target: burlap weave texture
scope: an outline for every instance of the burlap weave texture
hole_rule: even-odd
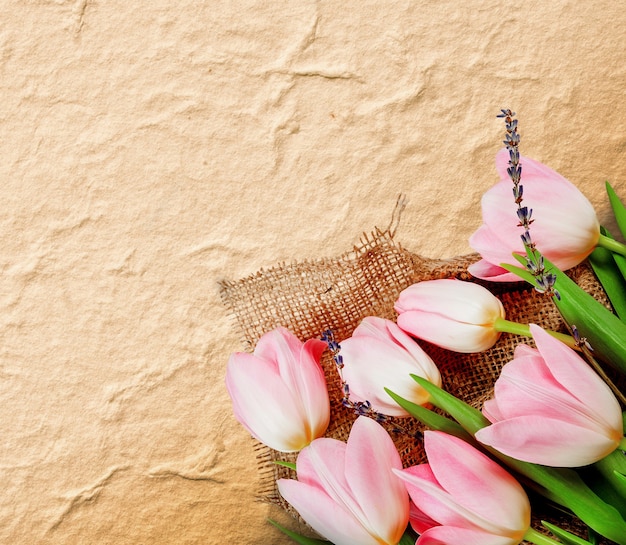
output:
[[[245,349],[251,352],[260,336],[278,326],[286,327],[303,340],[319,336],[330,328],[339,342],[348,337],[365,316],[377,316],[394,320],[396,316],[393,306],[400,292],[413,283],[423,280],[452,277],[476,282],[467,272],[467,266],[480,257],[474,254],[443,260],[428,259],[408,251],[395,241],[389,231],[376,230],[372,235],[363,237],[360,244],[351,251],[337,258],[278,265],[237,281],[221,282],[222,297],[242,334]],[[504,334],[492,349],[479,354],[457,354],[420,341],[421,345],[437,364],[442,374],[443,388],[478,408],[491,395],[494,382],[504,364],[511,359],[514,347],[521,342],[533,343],[530,339]],[[485,284],[503,303],[508,319],[523,323],[535,323],[552,330],[564,331],[564,325],[558,312],[550,300],[524,283]],[[298,519],[297,513],[280,497],[275,484],[276,479],[295,476],[288,468],[274,464],[275,460],[295,461],[296,456],[276,452],[255,441],[262,481],[259,493],[261,500],[279,504]],[[331,423],[326,436],[346,440],[356,415],[342,406],[341,382],[328,351],[322,359],[331,398]],[[425,461],[421,443],[409,434],[392,434],[405,467]],[[606,305],[607,301],[601,287],[588,267],[583,265],[570,272],[576,282]],[[412,418],[396,419],[405,428],[413,433],[421,428]]]

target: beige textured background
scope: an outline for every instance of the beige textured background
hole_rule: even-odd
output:
[[[287,544],[265,521],[270,509],[253,501],[257,481],[250,439],[233,419],[222,381],[227,357],[242,345],[218,297],[217,280],[241,277],[280,261],[336,255],[350,249],[364,231],[386,226],[399,191],[410,200],[396,238],[410,249],[432,258],[468,253],[467,237],[480,223],[478,203],[481,193],[497,180],[492,159],[502,140],[502,123],[494,117],[503,106],[519,112],[523,152],[544,161],[578,184],[606,218],[602,181],[608,179],[626,196],[624,93],[626,86],[626,13],[621,2],[536,1],[513,3],[486,0],[408,1],[227,1],[1,0],[0,5],[0,266],[0,483],[0,544]]]

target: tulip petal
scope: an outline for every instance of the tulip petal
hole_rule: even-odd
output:
[[[493,264],[483,259],[468,266],[468,272],[475,278],[497,282],[517,282],[521,281],[520,277],[510,272],[503,268]],[[496,261],[500,263],[504,263],[504,261]]]
[[[306,400],[310,399],[312,393],[320,391],[320,387],[323,383],[322,394],[326,394],[326,384],[319,360],[327,344],[318,339],[311,339],[303,344],[295,335],[285,328],[280,327],[261,337],[257,344],[254,355],[260,358],[277,363],[279,373],[286,385],[301,399]],[[323,395],[323,401],[327,395]]]
[[[434,525],[466,526],[469,524],[468,515],[464,509],[459,509],[455,501],[440,485],[431,470],[429,464],[421,464],[395,472],[403,481],[418,514],[417,518],[411,521],[414,528],[420,533]],[[430,524],[429,521],[435,521],[435,524]],[[470,519],[473,514],[469,514]]]
[[[400,313],[416,309],[433,309],[432,314],[443,314],[451,320],[473,324],[493,324],[496,318],[503,317],[503,309],[501,303],[485,288],[477,284],[453,279],[440,279],[435,280],[419,282],[410,286],[401,292],[395,305],[396,311]],[[436,309],[446,309],[440,311]]]
[[[305,415],[306,421],[310,423],[312,438],[321,436],[327,429],[330,419],[330,405],[325,375],[320,363],[321,356],[327,346],[325,342],[318,339],[310,339],[304,343],[301,350],[299,364],[297,368],[298,372],[294,375],[295,383],[294,388],[295,394],[301,401]]]
[[[410,468],[397,473],[405,482],[412,500],[425,515],[445,526],[472,528],[498,535],[509,535],[525,531],[530,523],[530,506],[527,496],[517,481],[497,464],[462,440],[444,433],[427,431],[424,442],[430,464]]]
[[[578,189],[561,175],[544,165],[526,157],[519,157],[522,170],[521,181],[524,197],[524,204],[532,215],[532,239],[545,257],[561,270],[565,270],[579,263],[589,255],[598,242],[600,235],[600,227],[592,205]],[[511,194],[512,183],[507,172],[509,158],[507,149],[498,151],[495,164],[502,180],[484,194],[481,201],[483,224],[470,238],[470,245],[481,254],[482,258],[495,266],[506,263],[518,266],[511,253],[524,253],[524,247],[520,237],[524,233],[517,216],[518,206]],[[482,264],[470,266],[470,273],[478,277],[498,281],[503,279],[497,270],[491,270]]]
[[[396,343],[384,342],[378,338],[361,336],[349,338],[341,343],[341,351],[344,363],[343,377],[350,388],[351,396],[354,401],[370,401],[375,410],[391,416],[406,416],[407,412],[394,402],[385,391],[385,387],[393,391],[404,398],[421,405],[427,402],[428,395],[409,375],[414,374],[422,377],[437,385],[441,384],[440,373],[432,360],[407,334],[401,332],[416,347],[411,347],[412,354]],[[419,359],[413,357],[418,354]]]
[[[324,488],[326,492],[335,502],[341,503],[344,489],[349,491],[349,486],[345,477],[345,459],[346,443],[337,440],[323,437],[315,440],[306,448],[299,453],[297,460],[297,475],[300,482]]]
[[[478,441],[516,459],[527,462],[556,467],[580,467],[607,455],[617,447],[617,443],[594,430],[549,417],[521,416],[494,423],[478,431],[475,436]]]
[[[411,502],[410,505],[409,519],[411,526],[416,533],[422,534],[431,527],[440,525],[437,522],[427,515],[416,506],[414,502]],[[408,491],[410,485],[407,483],[405,483]]]
[[[499,333],[494,330],[494,323],[505,316],[505,311],[500,301],[485,288],[477,284],[453,279],[441,279],[419,282],[410,286],[401,292],[394,306],[399,315],[397,321],[399,327],[410,334],[447,349],[465,353],[481,351],[491,347],[499,337]]]
[[[284,498],[295,507],[302,517],[318,532],[335,543],[354,543],[395,545],[400,539],[407,525],[409,516],[409,501],[407,492],[400,480],[392,472],[392,468],[401,468],[401,460],[392,440],[382,426],[367,417],[359,417],[353,425],[347,444],[331,438],[318,438],[299,453],[296,465],[299,481],[279,480],[279,489]]]
[[[522,233],[518,226],[516,231],[518,238],[512,246],[510,240],[501,238],[497,232],[487,225],[483,224],[469,237],[469,245],[484,258],[482,260],[469,266],[468,271],[474,276],[478,278],[494,281],[521,281],[518,276],[497,265],[503,263],[518,264],[516,260],[511,256],[514,251],[519,254],[525,254],[523,245],[519,237]]]
[[[426,370],[428,369],[434,371],[433,381],[430,376],[430,372],[423,375],[435,384],[434,378],[439,374],[436,366],[432,360],[413,338],[404,331],[394,322],[390,320],[383,320],[385,328],[390,340],[397,346],[400,351],[405,351],[422,367]]]
[[[483,413],[493,424],[478,431],[475,436],[481,442],[522,461],[557,467],[578,467],[593,463],[616,449],[623,435],[621,409],[611,391],[579,355],[536,325],[531,324],[530,329],[538,349],[520,345],[515,352],[515,358],[504,366],[494,388],[494,399],[484,404]]]
[[[294,334],[284,327],[279,327],[261,336],[255,347],[254,355],[266,360],[279,362],[292,361],[298,361],[302,343]]]
[[[399,314],[397,324],[409,334],[446,349],[462,353],[472,353],[486,350],[495,344],[500,334],[494,330],[492,325],[485,326],[459,322],[440,315],[418,310],[412,310]]]
[[[438,545],[479,544],[516,545],[521,542],[530,525],[530,504],[527,496],[517,481],[495,462],[460,438],[436,431],[425,431],[424,444],[429,463],[395,472],[403,479],[415,506],[411,512],[411,523],[422,533],[415,545],[425,544]]]
[[[550,416],[557,417],[558,415],[565,416],[574,411],[569,394],[554,378],[539,353],[536,352],[527,356],[517,357],[504,366],[494,388],[495,399],[503,419],[530,414],[541,415],[546,413]]]
[[[390,341],[395,342],[394,336],[391,332],[388,322],[394,324],[388,320],[374,316],[369,316],[364,318],[352,333],[352,337],[361,337],[374,338],[384,342]]]
[[[482,409],[482,413],[491,423],[496,422],[504,419],[504,417],[500,410],[496,399],[492,399],[484,402]]]
[[[517,481],[499,465],[461,439],[443,433],[427,431],[425,435],[425,447],[432,471],[440,484],[454,499],[462,507],[482,518],[485,522],[479,525],[486,530],[490,527],[508,530],[528,526],[530,513],[529,501],[525,493]],[[451,466],[455,466],[455,472],[450,471]]]
[[[531,233],[534,242],[545,256],[556,266],[563,270],[578,264],[592,251],[599,239],[599,224],[592,206],[589,202],[573,185],[566,181],[551,181],[547,184],[545,178],[523,176],[524,200],[533,210],[532,214],[533,222]],[[520,252],[524,251],[520,236],[523,232],[517,217],[517,206],[511,196],[511,181],[506,179],[495,185],[484,194],[481,201],[483,222],[500,241],[500,251],[509,249],[509,256],[505,262],[515,264],[510,255],[512,251]],[[576,218],[575,222],[570,221],[572,217]],[[561,206],[554,206],[555,201]]]
[[[531,356],[523,358],[517,358],[504,367],[494,389],[497,408],[495,413],[492,405],[485,403],[483,414],[493,423],[525,416],[533,417],[538,419],[549,418],[570,424],[582,428],[586,428],[610,438],[612,434],[607,425],[599,425],[584,407],[556,381],[541,358]]]
[[[260,337],[253,355],[266,360],[276,362],[280,376],[292,390],[299,391],[305,395],[310,379],[319,382],[321,368],[318,362],[327,344],[318,339],[311,339],[305,343],[301,342],[295,335],[285,328],[280,327]],[[320,377],[323,381],[323,372]],[[300,365],[293,364],[298,361]],[[316,365],[311,365],[314,361]]]
[[[262,336],[259,340],[255,349],[254,355],[260,359],[275,362],[281,379],[296,399],[301,401],[297,404],[300,421],[309,426],[308,434],[310,440],[323,434],[328,425],[330,417],[330,408],[325,377],[319,361],[322,354],[326,347],[326,343],[318,339],[310,339],[304,344],[291,332],[287,328],[279,327]]]
[[[540,344],[547,342],[555,351],[546,359],[542,357],[540,352],[529,348],[523,351],[517,350],[515,359],[504,366],[494,389],[499,415],[483,413],[491,422],[522,416],[550,417],[594,430],[616,440],[621,437],[622,423],[619,405],[611,392],[605,384],[574,351],[535,326],[530,327],[540,338]],[[488,405],[487,412],[494,408]],[[527,356],[518,356],[526,352]],[[555,369],[559,377],[554,376]]]
[[[530,329],[538,349],[556,380],[587,409],[587,414],[594,417],[598,425],[617,431],[622,430],[622,416],[619,404],[608,386],[575,351],[554,338],[537,325],[531,324]]]
[[[373,535],[384,536],[393,542],[399,541],[406,527],[409,517],[409,501],[407,492],[401,480],[393,473],[392,469],[402,469],[402,463],[396,448],[387,431],[373,420],[366,417],[359,417],[354,423],[348,439],[346,451],[346,477],[356,500],[361,507],[364,518],[363,523]],[[395,513],[394,517],[389,516],[390,512]]]
[[[279,479],[277,483],[280,494],[288,501],[315,531],[336,545],[353,545],[357,543],[365,545],[379,545],[381,544],[362,527],[342,505],[335,502],[320,488],[294,480],[286,479]]]
[[[260,359],[250,354],[238,353],[232,355],[227,366],[226,379],[226,386],[233,403],[233,411],[238,421],[258,440],[276,450],[287,452],[298,451],[311,441],[302,426],[302,420],[293,416],[301,412],[300,403],[277,374],[275,365],[271,362]]]
[[[520,344],[515,347],[514,352],[514,358],[522,357],[526,356],[535,355],[538,353],[537,349],[525,344]]]
[[[466,545],[518,545],[521,541],[523,536],[518,539],[516,537],[500,536],[481,531],[461,527],[441,526],[437,526],[428,530],[421,535],[416,542],[416,545],[457,545],[461,544]]]
[[[533,233],[538,223],[547,226],[555,226],[558,234],[563,234],[563,240],[570,238],[576,238],[575,231],[580,228],[584,232],[591,227],[595,228],[597,221],[594,210],[590,203],[574,185],[563,179],[551,181],[547,183],[545,178],[538,176],[527,176],[523,175],[524,199],[533,208]],[[513,241],[517,233],[517,247],[520,243],[519,238],[520,228],[517,216],[517,205],[511,197],[511,180],[503,179],[484,194],[481,202],[483,215],[483,222],[493,230],[503,240]],[[568,216],[570,211],[580,214],[580,218],[574,224]],[[539,232],[548,240],[547,230],[543,229]],[[551,241],[550,246],[558,246],[557,241]],[[560,201],[563,206],[556,207],[554,203]],[[548,217],[542,217],[540,213],[548,212]],[[496,231],[497,225],[502,225],[502,229]],[[582,227],[576,226],[582,222]]]

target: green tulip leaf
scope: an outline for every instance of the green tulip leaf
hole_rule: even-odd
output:
[[[286,467],[295,471],[296,471],[296,465],[294,462],[290,462],[281,460],[275,460],[273,463],[280,466]]]
[[[535,278],[530,271],[525,268],[517,267],[516,266],[504,263],[501,263],[499,266],[516,275],[531,285],[535,286],[536,283]],[[526,261],[525,257],[518,254],[513,254],[513,257],[525,265]]]
[[[614,487],[619,493],[622,499],[622,503],[621,504],[622,508],[622,512],[626,512],[626,475],[617,471],[613,471],[612,476],[611,483]]]
[[[306,537],[301,535],[286,528],[275,521],[268,519],[268,521],[282,532],[293,540],[301,545],[332,545],[331,542],[325,540]]]
[[[621,508],[622,512],[626,513],[626,476],[626,458],[622,450],[617,449],[592,465],[615,490],[621,496]]]
[[[598,247],[589,255],[589,260],[594,272],[601,284],[610,301],[613,308],[622,321],[626,320],[626,283],[622,271],[618,265],[617,260],[626,262],[622,256],[615,255],[605,248]]]
[[[473,436],[478,430],[490,424],[489,420],[484,417],[480,411],[474,408],[423,378],[415,375],[410,376],[429,394],[431,403],[449,414],[469,433]]]
[[[626,476],[615,469],[611,475],[611,482],[616,490],[619,492],[622,498],[624,511],[626,511]]]
[[[622,497],[616,490],[612,483],[605,479],[603,475],[599,473],[595,467],[593,465],[582,468],[578,468],[577,471],[588,485],[594,492],[598,496],[605,502],[615,507],[626,521],[626,506]]]
[[[558,527],[545,521],[541,521],[542,525],[547,529],[563,543],[566,545],[593,545],[590,541],[585,540]]]
[[[626,257],[625,257],[619,253],[611,252],[610,248],[606,248],[604,249],[610,252],[617,268],[621,274],[626,281]],[[616,239],[603,227],[601,227],[601,233],[604,238],[612,241]]]
[[[623,237],[626,237],[626,208],[617,195],[608,181],[605,184],[608,197],[618,226]]]
[[[626,282],[626,258],[622,255],[613,253],[613,258],[618,268],[622,275],[622,277]]]
[[[412,531],[410,526],[409,526],[403,535],[398,544],[399,545],[415,545],[416,540],[418,536]]]
[[[473,440],[472,436],[466,432],[462,426],[455,422],[424,407],[407,400],[385,388],[385,391],[404,409],[414,418],[433,430],[441,431],[460,438],[464,440]]]

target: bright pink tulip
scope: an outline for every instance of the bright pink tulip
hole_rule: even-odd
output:
[[[461,439],[438,431],[425,431],[424,444],[429,463],[411,467],[397,473],[404,481],[414,505],[411,511],[411,525],[420,535],[415,545],[517,545],[522,541],[530,526],[530,503],[523,489],[515,479],[496,463]]]
[[[353,425],[347,443],[329,438],[317,439],[299,453],[296,465],[298,480],[280,479],[276,482],[281,494],[313,529],[336,545],[397,545],[408,523],[409,513],[409,501],[407,492],[402,482],[392,471],[402,468],[401,459],[388,433],[375,421],[366,417],[359,417]]]
[[[520,163],[522,167],[521,184],[523,188],[523,204],[532,210],[533,221],[530,231],[533,242],[545,257],[561,270],[566,270],[582,262],[597,245],[600,235],[600,227],[593,206],[578,189],[561,175],[542,164],[526,157],[520,157]],[[469,272],[476,277],[493,281],[520,281],[519,277],[498,266],[504,263],[520,266],[512,256],[513,253],[526,254],[520,237],[523,233],[517,214],[517,207],[512,192],[512,183],[507,174],[509,155],[507,150],[503,149],[496,155],[496,165],[501,181],[484,194],[482,200],[483,225],[469,238],[470,246],[480,253],[482,260],[469,267]]]
[[[314,439],[323,435],[329,423],[330,413],[328,394],[324,374],[319,362],[327,344],[315,338],[303,343],[292,333],[284,328],[278,328],[260,337],[253,354],[243,353],[234,353],[227,364],[226,385],[232,401],[235,417],[255,438],[273,449],[284,452],[299,451]]]
[[[505,365],[495,385],[494,399],[484,403],[483,413],[493,424],[476,432],[476,439],[511,457],[524,461],[558,467],[577,467],[592,463],[606,456],[617,448],[623,436],[622,416],[619,404],[606,384],[577,353],[535,325],[530,325],[537,350],[521,344],[516,348],[513,360]]]
[[[400,328],[411,335],[452,351],[467,353],[480,352],[493,346],[501,334],[493,328],[496,320],[505,317],[505,311],[499,300],[485,288],[477,284],[453,279],[441,279],[416,283],[403,290],[395,304],[395,309],[399,314],[397,321]]]
[[[429,395],[409,376],[413,374],[419,376],[438,386],[441,386],[441,376],[436,366],[432,360],[411,337],[401,330],[394,322],[376,317],[366,317],[354,331],[351,337],[341,342],[341,353],[343,360],[343,378],[349,387],[351,399],[355,401],[369,401],[376,411],[391,416],[408,416],[407,412],[398,405],[393,400],[385,391],[385,387],[406,399],[420,405],[427,403]]]

